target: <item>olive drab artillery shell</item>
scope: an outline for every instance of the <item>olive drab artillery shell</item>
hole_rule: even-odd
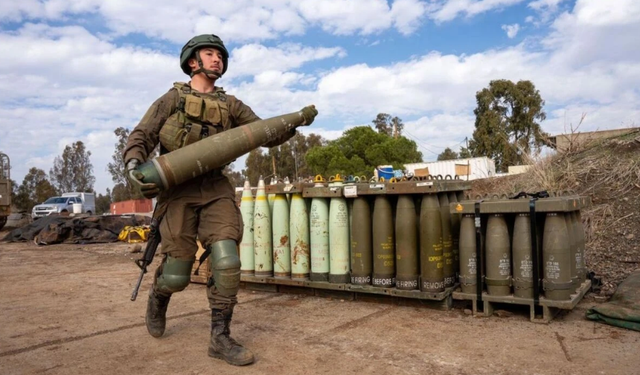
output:
[[[291,257],[291,275],[292,279],[300,279],[304,280],[309,278],[310,266],[310,255],[309,251],[310,247],[309,216],[307,205],[301,195],[299,193],[291,195],[290,219],[290,235]]]
[[[520,213],[516,215],[514,224],[512,250],[513,262],[513,278],[514,296],[522,298],[533,298],[533,266],[531,236],[531,229],[530,214]]]
[[[545,297],[551,300],[568,300],[574,288],[571,278],[571,264],[568,231],[565,220],[562,214],[554,213],[547,213],[544,226],[543,239],[543,286]]]
[[[330,262],[329,255],[329,206],[325,198],[314,197],[311,202],[310,215],[310,246],[311,266],[310,281],[328,281]],[[324,186],[320,181],[314,186]]]
[[[412,196],[408,195],[401,195],[398,199],[396,209],[395,233],[396,245],[396,288],[399,289],[409,290],[418,289],[419,271],[418,240],[418,223],[415,205]]]
[[[474,215],[470,214],[464,214],[461,219],[460,228],[459,250],[460,250],[460,271],[459,278],[462,293],[476,293],[477,272],[476,247],[476,233]]]
[[[574,290],[579,286],[577,273],[576,260],[577,239],[575,237],[575,232],[573,227],[573,223],[570,213],[565,213],[561,215],[564,217],[568,235],[569,241],[571,265],[571,278],[573,285]]]
[[[393,287],[395,284],[395,245],[392,207],[387,196],[379,195],[375,197],[373,213],[373,268],[372,285],[382,287]]]
[[[453,244],[451,230],[451,216],[449,212],[449,204],[448,193],[439,193],[438,197],[440,208],[442,229],[443,249],[443,264],[444,282],[445,288],[452,287],[455,282],[455,267],[453,263],[453,254],[452,250]]]
[[[584,230],[581,219],[581,214],[579,210],[571,213],[572,217],[574,234],[576,241],[576,255],[575,253],[576,271],[577,275],[579,284],[582,284],[586,279],[585,251],[585,237]]]
[[[349,230],[348,209],[345,197],[334,197],[330,199],[329,214],[329,255],[330,259],[329,276],[329,282],[334,283],[348,283],[350,279],[349,273],[350,269],[349,254]],[[338,174],[328,186],[338,187],[343,185],[343,181]]]
[[[455,282],[457,282],[459,278],[460,267],[459,252],[460,224],[461,216],[460,214],[454,214],[450,214],[451,220],[451,228],[452,246],[453,262],[455,274]],[[458,201],[457,197],[455,192],[449,192],[449,203],[457,203]]]
[[[243,189],[240,208],[243,221],[243,236],[240,244],[241,274],[253,275],[255,270],[254,265],[254,226],[254,209],[255,203],[253,198],[250,184],[248,180],[246,180]]]
[[[504,214],[491,214],[488,219],[487,225],[485,246],[486,256],[486,277],[485,282],[487,286],[487,291],[488,295],[505,296],[511,294],[511,253],[509,233],[506,220]]]
[[[264,179],[260,178],[257,189],[254,210],[254,250],[255,276],[273,276],[272,247],[272,230],[270,212],[265,191]]]
[[[372,231],[371,210],[367,198],[363,197],[358,197],[353,200],[352,215],[352,221],[355,225],[352,226],[351,237],[351,283],[358,285],[366,285],[371,284],[372,266]]]
[[[420,214],[420,248],[421,270],[421,283],[420,290],[426,292],[440,292],[445,290],[444,281],[443,246],[442,231],[442,220],[437,195],[433,194],[425,194],[422,199]]]
[[[152,159],[137,168],[144,175],[143,182],[148,183],[155,183],[161,190],[165,190],[188,180],[220,168],[252,150],[259,147],[289,131],[305,123],[303,112],[299,111],[255,122],[234,128],[205,138],[187,146]]]
[[[289,209],[286,196],[282,194],[275,194],[272,212],[272,233],[273,255],[273,268],[275,277],[279,277],[290,278],[291,274],[291,262],[289,226]]]

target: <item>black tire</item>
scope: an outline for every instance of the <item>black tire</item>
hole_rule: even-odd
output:
[[[2,216],[1,218],[0,216],[0,231],[3,228],[7,221],[7,217],[6,216]]]

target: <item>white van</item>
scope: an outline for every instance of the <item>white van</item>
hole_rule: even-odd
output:
[[[95,209],[95,193],[75,192],[68,193],[63,193],[61,197],[73,197],[80,198],[82,205],[82,213],[86,213],[90,215],[95,214],[96,210]]]

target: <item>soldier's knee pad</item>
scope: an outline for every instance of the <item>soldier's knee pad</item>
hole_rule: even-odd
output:
[[[185,289],[189,285],[191,274],[191,272],[194,261],[188,260],[181,260],[167,256],[166,256],[162,266],[162,272],[158,275],[156,287],[158,292],[171,294]]]
[[[221,295],[227,297],[235,296],[239,290],[240,280],[240,273],[241,263],[238,255],[236,242],[233,240],[223,240],[210,245],[211,255],[211,264],[212,274],[216,288]]]

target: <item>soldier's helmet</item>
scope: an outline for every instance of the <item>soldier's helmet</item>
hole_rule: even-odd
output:
[[[182,48],[180,56],[180,65],[184,73],[191,76],[191,69],[188,64],[188,60],[193,57],[195,51],[205,47],[212,47],[217,49],[221,52],[223,60],[223,67],[222,74],[224,74],[228,67],[228,62],[229,54],[221,39],[217,36],[213,34],[205,34],[196,36],[189,40]]]

